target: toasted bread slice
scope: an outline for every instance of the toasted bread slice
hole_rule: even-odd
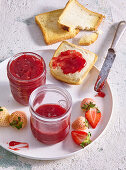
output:
[[[90,33],[86,34],[86,33],[82,36],[84,37],[80,37],[82,38],[79,40],[79,45],[81,45],[88,46],[96,41],[98,37],[98,33],[94,32],[92,33]]]
[[[97,29],[101,22],[104,17],[102,14],[96,13],[89,10],[82,5],[76,0],[69,0],[64,9],[62,13],[59,18],[58,22],[61,27],[64,28],[64,27],[68,29],[69,31],[74,29],[77,28],[81,29],[82,30],[92,30],[92,31]]]
[[[50,67],[50,71],[53,76],[57,79],[61,81],[65,82],[69,84],[73,84],[76,85],[81,84],[83,80],[91,69],[95,63],[97,59],[97,55],[76,45],[70,43],[65,41],[63,41],[55,52],[54,56],[53,57],[58,57],[61,53],[61,52],[69,50],[76,50],[76,51],[81,53],[83,58],[86,60],[86,65],[80,70],[82,71],[77,71],[74,73],[64,74],[63,71],[60,66],[59,66],[55,68],[53,66],[53,58],[51,60],[49,65]]]
[[[39,15],[35,16],[35,20],[36,22],[39,26],[43,34],[45,42],[49,45],[50,44],[51,44],[64,40],[72,38],[76,36],[79,32],[79,30],[78,29],[74,29],[69,32],[60,28],[59,27],[57,22],[59,17],[61,14],[63,10],[64,9],[58,9],[60,10],[50,11],[52,12],[43,13]]]

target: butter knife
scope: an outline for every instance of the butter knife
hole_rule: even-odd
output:
[[[108,52],[102,67],[97,79],[96,83],[95,84],[94,89],[96,92],[100,92],[103,88],[105,84],[107,78],[111,68],[116,56],[115,49],[119,41],[123,34],[126,29],[126,21],[123,21],[119,22],[119,23],[117,27],[117,31],[116,29],[115,35],[110,48],[109,47]]]

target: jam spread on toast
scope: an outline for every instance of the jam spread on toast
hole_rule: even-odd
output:
[[[63,71],[64,74],[67,74],[72,73],[72,74],[76,72],[80,72],[86,65],[86,60],[85,60],[80,52],[73,50],[66,50],[68,51],[61,52],[59,56],[57,57],[53,57],[53,61],[52,66],[55,70],[56,67],[60,67]]]

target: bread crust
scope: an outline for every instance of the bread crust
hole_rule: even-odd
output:
[[[86,28],[83,30],[96,31],[103,19],[104,18],[106,17],[101,14],[91,11],[90,10],[86,8],[82,5],[76,0],[69,0],[66,5],[63,11],[59,18],[58,22],[60,26],[62,29],[66,28],[66,30],[71,31],[71,28],[67,26],[62,24],[60,21],[60,19],[61,15],[63,15],[65,13],[66,9],[72,1],[75,1],[75,3],[89,13],[94,14],[100,17],[99,18],[99,19],[95,27],[93,28],[88,29],[90,28]]]
[[[57,10],[56,10],[40,14],[36,16],[35,17],[35,22],[37,23],[41,30],[43,34],[44,39],[46,44],[49,45],[56,43],[60,41],[67,40],[65,39],[70,39],[74,37],[79,33],[79,29],[74,29],[72,32],[71,30],[68,34],[68,31],[64,30],[62,30],[62,31],[59,36],[59,37],[57,36],[55,32],[54,33],[52,38],[48,37],[48,30],[39,20],[39,16],[43,16],[51,14],[55,15],[55,13],[58,13],[63,11],[63,9],[59,9]],[[57,29],[62,29],[58,27],[58,26],[57,24]]]
[[[52,60],[53,58],[51,60],[49,64],[50,70],[51,75],[58,80],[62,81],[69,84],[76,85],[80,85],[83,81],[85,77],[86,77],[88,73],[91,69],[97,60],[97,58],[98,58],[96,54],[95,55],[94,61],[90,65],[90,66],[87,70],[79,80],[78,82],[73,81],[70,79],[65,79],[63,75],[60,75],[60,76],[55,73],[52,68]],[[60,48],[63,44],[64,43],[69,45],[75,48],[83,49],[83,50],[91,53],[93,53],[88,50],[86,50],[74,44],[70,43],[66,41],[63,41],[60,45],[55,52],[53,57],[57,56],[56,55],[57,51],[59,51]]]
[[[98,38],[98,33],[94,33],[96,34],[96,37],[91,40],[87,42],[83,41],[83,38],[82,40],[83,37],[79,40],[79,45],[86,46],[88,46],[94,43]]]

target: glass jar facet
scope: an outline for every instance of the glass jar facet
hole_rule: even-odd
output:
[[[70,94],[64,89],[54,85],[48,84],[50,85],[45,85],[40,87],[33,91],[30,97],[29,104],[30,104],[31,120],[30,118],[31,129],[33,134],[37,140],[46,144],[52,144],[57,143],[63,140],[64,140],[68,133],[70,128],[70,120],[71,110],[72,100]],[[57,106],[57,105],[65,109],[65,113],[59,116],[59,113],[57,117],[57,112],[55,116],[56,117],[47,116],[43,116],[43,113],[41,113],[41,115],[36,112],[37,108],[47,105],[49,106],[51,103],[51,106]]]

